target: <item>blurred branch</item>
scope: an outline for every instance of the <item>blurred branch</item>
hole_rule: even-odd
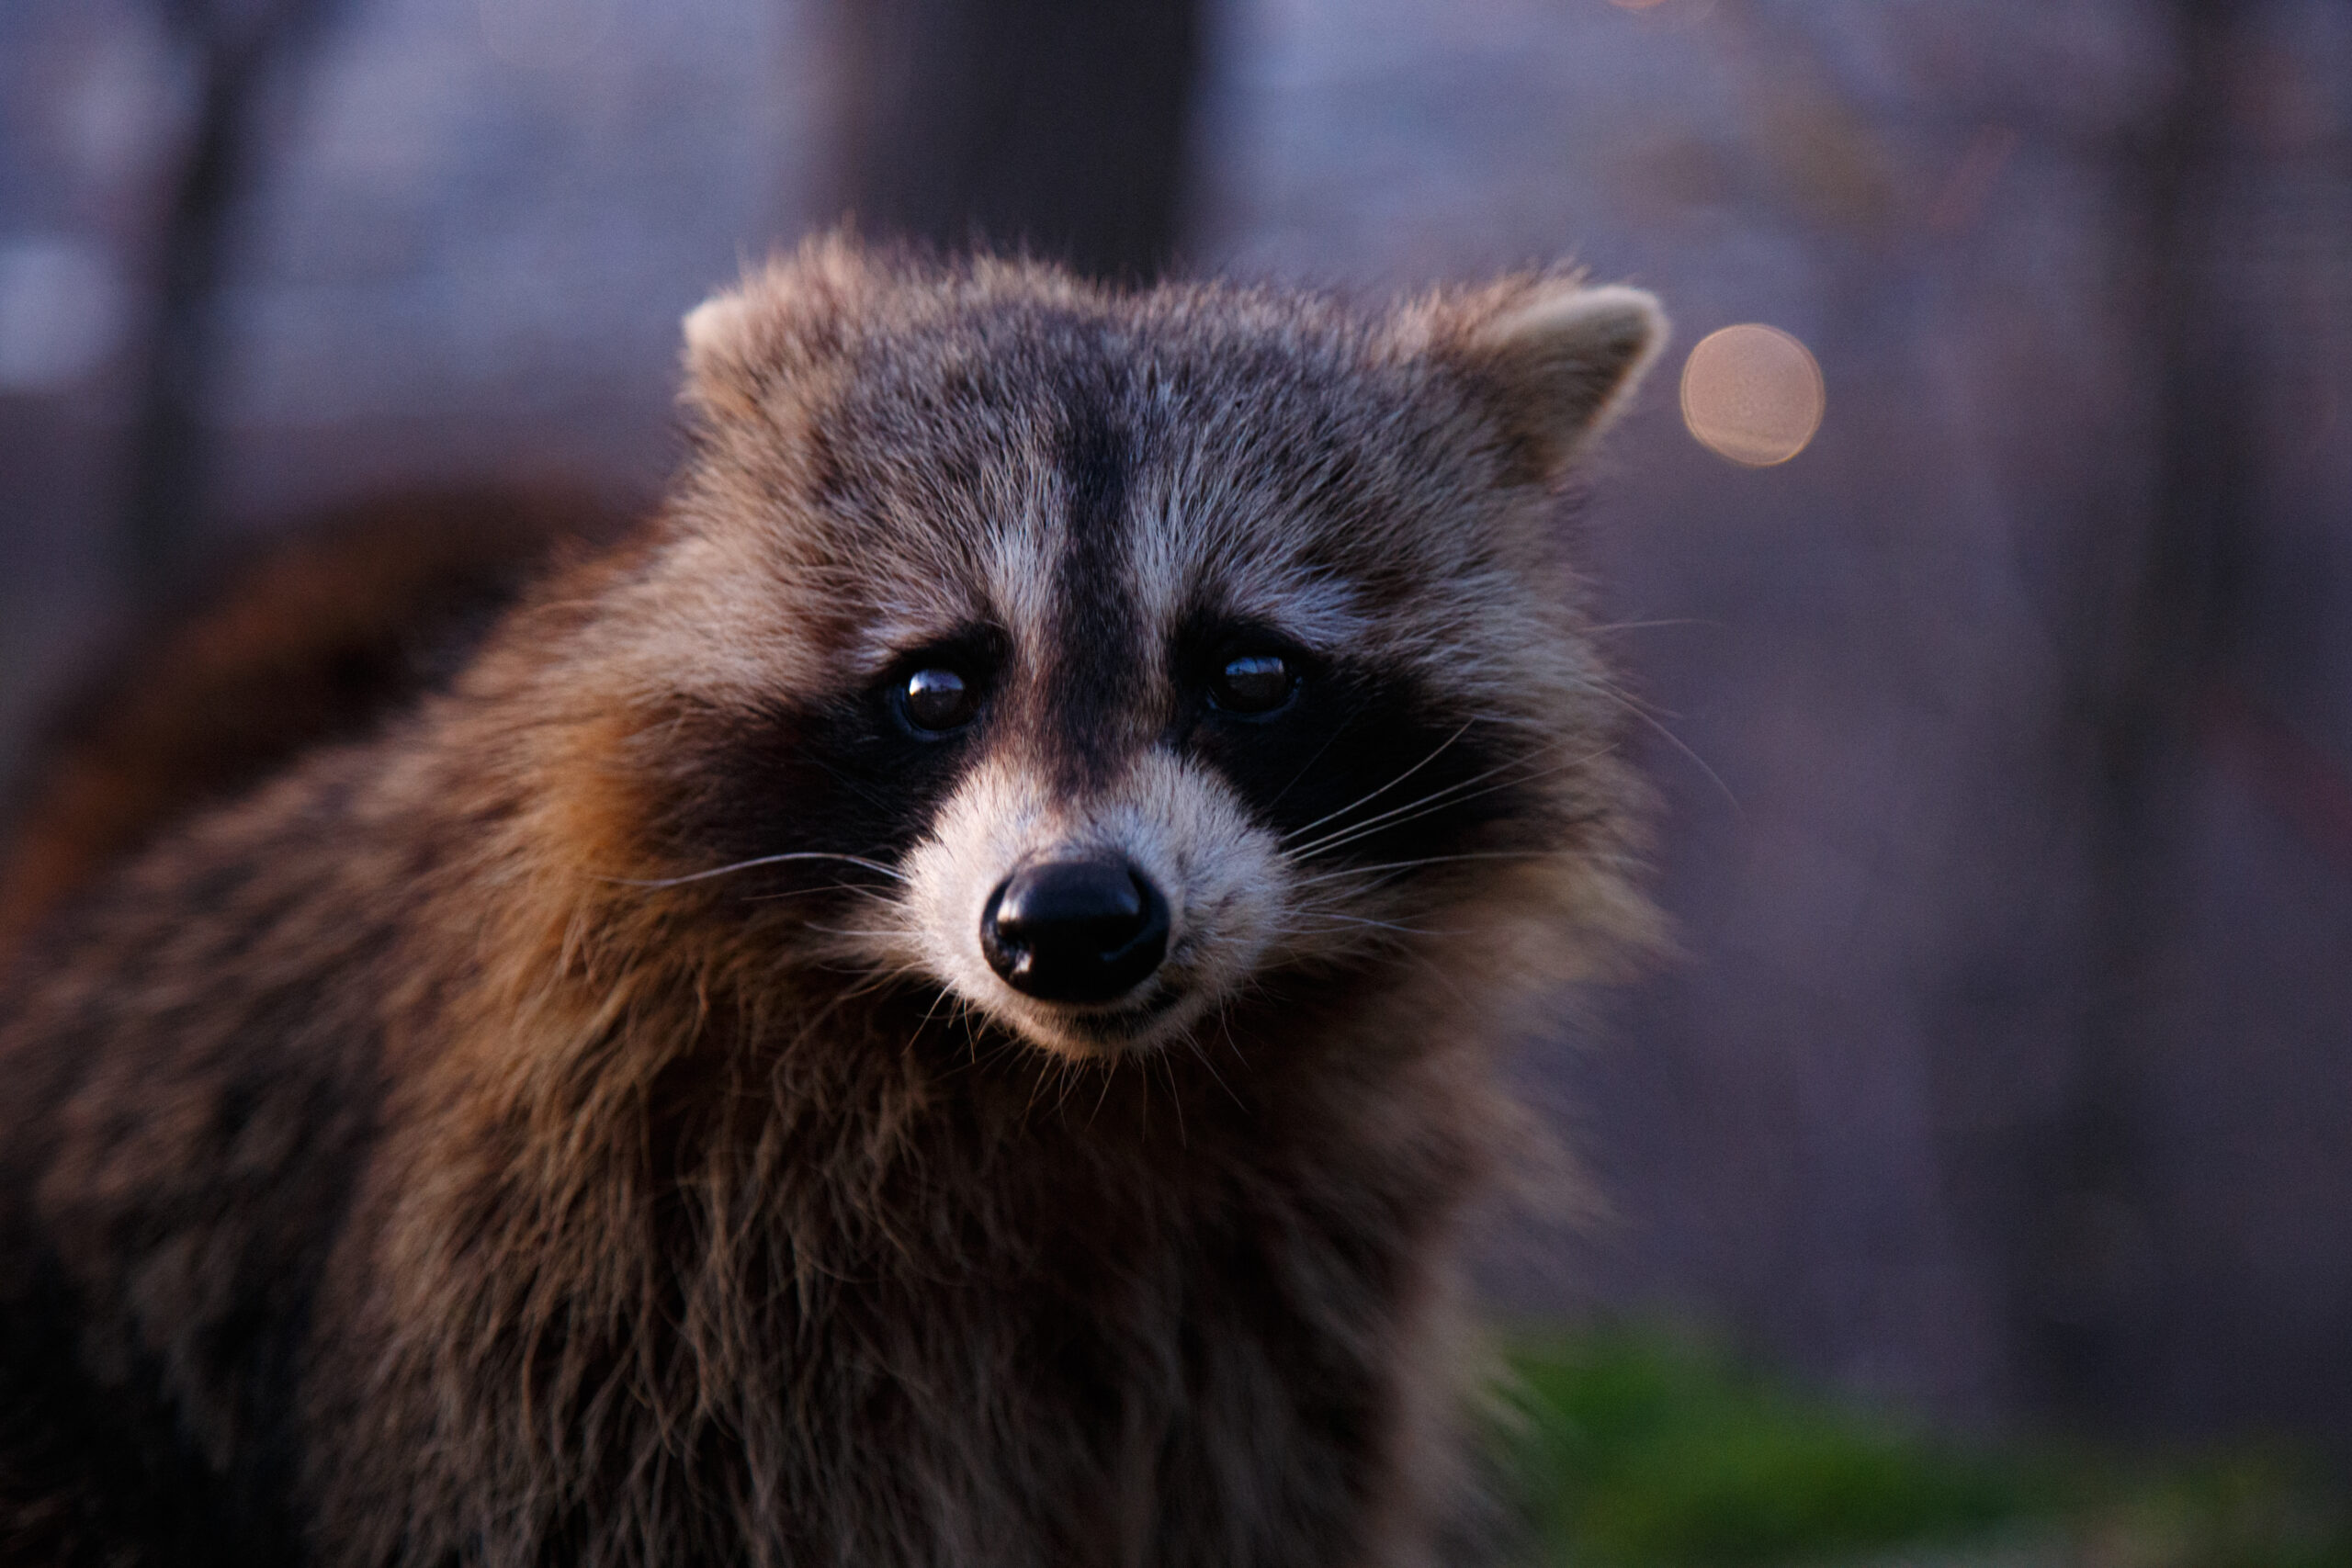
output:
[[[978,242],[1030,249],[1100,276],[1145,279],[1169,264],[1176,242],[1189,112],[1202,50],[1199,0],[837,0],[847,48],[843,206],[871,236],[907,235],[953,251]]]
[[[1789,198],[1814,221],[1864,232],[1882,231],[1895,219],[1901,203],[1891,157],[1855,93],[1840,82],[1813,29],[1797,12],[1759,7],[1747,0],[1726,0],[1710,14],[1718,36],[1727,44],[1752,126],[1751,148]]]
[[[198,103],[158,248],[158,277],[150,355],[131,440],[130,490],[122,525],[128,569],[138,594],[150,600],[170,591],[209,516],[211,477],[205,443],[208,405],[219,362],[219,295],[234,216],[253,180],[264,87],[319,36],[335,0],[159,0],[156,6],[178,47],[190,60]]]

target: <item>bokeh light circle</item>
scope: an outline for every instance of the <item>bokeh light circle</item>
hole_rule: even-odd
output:
[[[1687,358],[1679,388],[1684,422],[1693,437],[1717,454],[1747,467],[1767,467],[1788,461],[1805,448],[1820,426],[1826,409],[1826,387],[1817,361],[1802,342],[1781,330],[1758,322],[1723,328],[1697,343]]]

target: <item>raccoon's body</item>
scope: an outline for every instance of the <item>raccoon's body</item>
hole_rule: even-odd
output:
[[[1110,296],[1029,265],[936,268],[816,244],[688,320],[696,455],[643,531],[532,591],[454,682],[368,739],[322,746],[240,800],[189,820],[75,895],[12,955],[0,1018],[0,1562],[150,1564],[1365,1564],[1428,1562],[1460,1472],[1453,1230],[1510,1126],[1490,1055],[1527,1001],[1645,936],[1615,703],[1583,632],[1546,498],[1657,343],[1646,297],[1529,277],[1365,316],[1317,299],[1192,286]]]

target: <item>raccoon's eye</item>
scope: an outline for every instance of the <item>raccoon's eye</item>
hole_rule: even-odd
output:
[[[1219,710],[1243,716],[1266,716],[1289,704],[1298,682],[1289,661],[1275,653],[1237,655],[1225,660],[1209,682],[1209,698]]]
[[[899,710],[910,727],[921,732],[942,734],[962,728],[977,715],[979,696],[973,684],[954,670],[943,667],[925,667],[910,673],[896,694]]]

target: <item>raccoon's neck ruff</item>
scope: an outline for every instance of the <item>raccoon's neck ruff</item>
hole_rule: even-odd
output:
[[[395,1133],[381,1202],[380,1383],[362,1493],[394,1480],[409,1497],[468,1496],[469,1475],[531,1502],[480,1537],[474,1517],[412,1520],[410,1540],[481,1541],[485,1562],[631,1561],[675,1518],[727,1509],[745,1540],[770,1541],[777,1561],[1222,1562],[1260,1560],[1280,1540],[1363,1541],[1409,1494],[1382,1495],[1400,1442],[1437,1416],[1401,1348],[1430,1333],[1449,1219],[1487,1158],[1498,1110],[1439,1042],[1426,1003],[1311,987],[1223,1041],[1224,1066],[1182,1053],[1087,1068],[938,1017],[918,994],[808,998],[798,1010],[683,997],[631,1014],[587,1061],[629,1086],[585,1086],[559,1106],[451,1096]],[[1204,1523],[1197,1551],[1157,1540],[1172,1511]],[[333,1514],[380,1517],[366,1495],[345,1495]],[[620,1066],[636,1050],[658,1060],[636,1074]]]

